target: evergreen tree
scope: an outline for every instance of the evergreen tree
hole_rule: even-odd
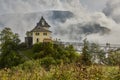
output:
[[[84,65],[90,65],[91,63],[91,56],[89,50],[89,43],[85,38],[82,51],[81,63]]]
[[[92,43],[90,47],[91,61],[94,63],[100,63],[98,64],[104,63],[105,59],[105,54],[104,50],[100,48],[99,44],[93,43]]]

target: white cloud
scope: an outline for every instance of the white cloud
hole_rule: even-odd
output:
[[[35,1],[31,0],[0,0],[0,12],[1,14],[8,13],[22,13],[37,12],[46,10],[61,9],[62,9],[62,4],[61,6],[60,0],[33,0]]]
[[[80,0],[81,4],[85,7],[88,8],[89,11],[93,12],[94,10],[94,12],[98,11],[102,11],[102,10],[105,6],[105,5],[108,0]]]
[[[112,18],[113,19],[118,23],[120,23],[120,0],[109,0],[107,4],[105,9],[103,11],[107,16]]]
[[[120,39],[118,36],[119,36],[119,32],[120,28],[119,29],[120,24],[118,23],[116,23],[116,21],[119,22],[120,7],[119,6],[119,0],[110,0],[104,10],[106,14],[106,15],[102,12],[96,10],[97,9],[98,9],[101,4],[103,3],[106,4],[103,2],[107,0],[101,0],[98,2],[97,1],[99,0],[89,0],[88,3],[91,3],[87,5],[90,6],[92,3],[92,1],[96,1],[92,4],[96,4],[93,6],[97,6],[97,7],[95,12],[90,12],[89,9],[91,8],[83,7],[79,1],[80,0],[0,0],[0,23],[4,24],[4,26],[8,26],[12,28],[14,31],[19,33],[23,41],[23,37],[25,37],[25,31],[32,29],[36,24],[40,18],[41,15],[44,15],[48,22],[53,26],[52,28],[53,32],[55,30],[60,30],[66,33],[63,35],[58,34],[53,36],[56,36],[62,38],[60,39],[70,40],[70,36],[72,38],[79,39],[80,36],[83,36],[77,32],[78,28],[74,26],[73,27],[74,32],[71,34],[68,33],[70,29],[69,28],[70,25],[78,24],[79,22],[82,26],[83,25],[90,23],[97,23],[101,25],[101,26],[105,26],[107,28],[111,29],[111,33],[108,35],[102,35],[96,34],[88,35],[87,37],[90,41],[107,42],[115,43],[119,43]],[[68,11],[72,12],[74,15],[74,17],[70,18],[69,18],[63,23],[57,22],[56,24],[52,24],[52,21],[48,21],[53,19],[48,18],[51,17],[53,13],[48,11],[52,11],[50,10],[55,10]],[[107,12],[111,14],[108,15]],[[93,7],[92,5],[91,10]],[[107,15],[110,17],[105,16]],[[87,2],[87,0],[85,1]],[[100,5],[98,6],[96,5]],[[49,12],[46,12],[47,11]]]

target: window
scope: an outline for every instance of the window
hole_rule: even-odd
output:
[[[38,37],[36,41],[38,44],[39,40]]]
[[[36,34],[37,35],[39,35],[38,31]]]
[[[47,33],[43,33],[44,36],[47,36]]]

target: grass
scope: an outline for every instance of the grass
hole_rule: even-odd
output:
[[[0,80],[120,80],[120,72],[118,66],[105,66],[97,65],[87,66],[83,66],[79,64],[62,64],[55,66],[51,65],[49,70],[45,70],[47,69],[43,67],[40,65],[40,60],[30,60],[32,61],[28,61],[16,67],[14,67],[10,69],[4,69],[0,70]]]
[[[22,54],[30,59],[33,59],[35,53],[33,53],[32,49],[25,49],[27,50],[22,50],[21,52]]]

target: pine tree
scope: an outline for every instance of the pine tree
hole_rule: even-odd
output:
[[[85,38],[84,41],[82,52],[81,63],[84,65],[90,65],[91,63],[91,56],[89,52],[89,43]]]

